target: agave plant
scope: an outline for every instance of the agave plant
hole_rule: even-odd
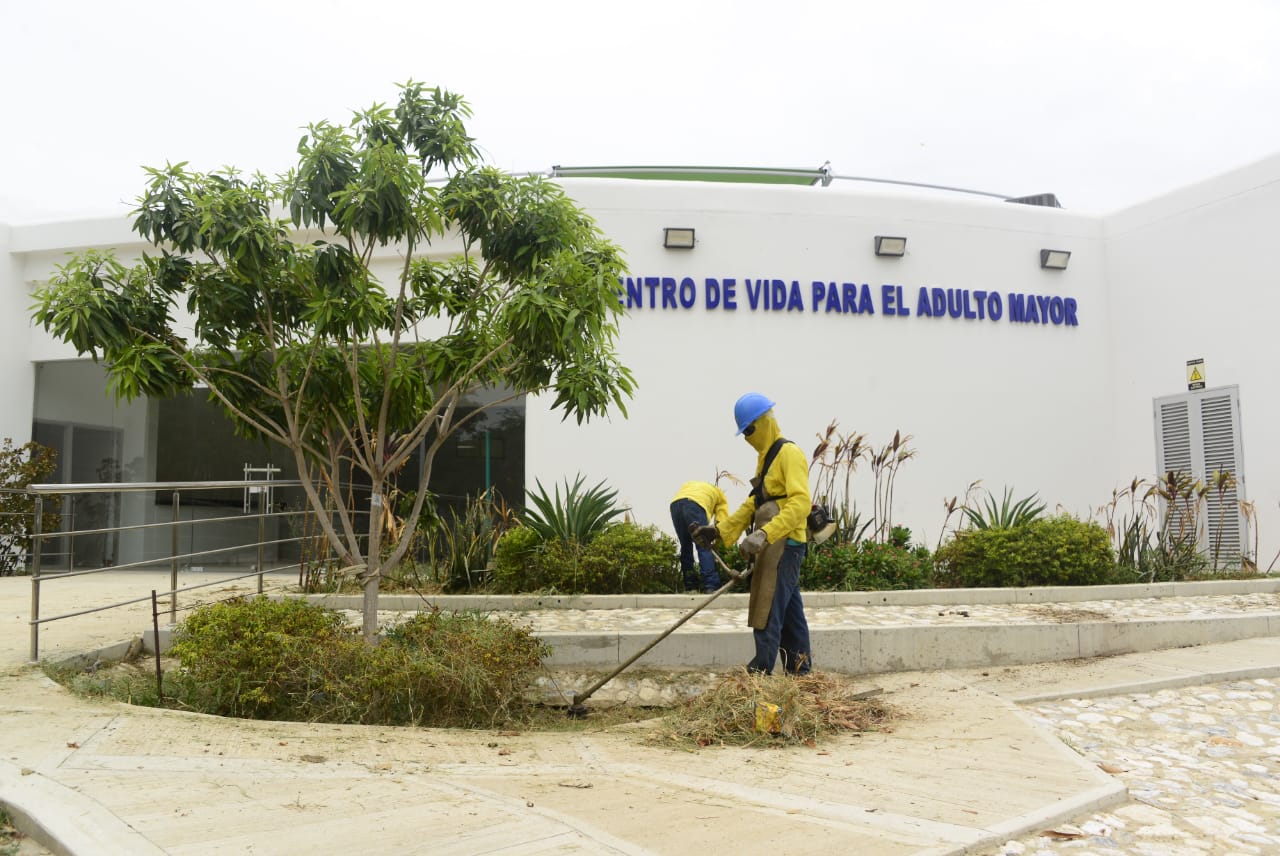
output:
[[[583,490],[583,477],[580,473],[571,487],[565,479],[565,493],[562,499],[559,485],[555,486],[554,496],[550,496],[538,480],[537,491],[528,491],[531,506],[526,509],[521,519],[524,524],[535,531],[543,542],[559,540],[584,544],[601,531],[613,520],[627,510],[616,503],[617,491],[606,488],[604,480],[589,489]]]
[[[1046,508],[1045,503],[1038,501],[1038,495],[1034,493],[1015,502],[1013,501],[1011,488],[1006,487],[1001,501],[998,505],[993,495],[988,491],[985,506],[964,507],[963,511],[971,526],[976,529],[1001,528],[1015,528],[1030,522],[1040,516]]]

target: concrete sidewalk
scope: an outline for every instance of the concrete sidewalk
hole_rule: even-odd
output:
[[[641,727],[557,733],[434,730],[240,721],[75,699],[27,663],[30,581],[6,577],[0,580],[0,702],[5,726],[0,737],[0,802],[55,852],[82,854],[344,853],[393,848],[406,853],[688,853],[702,848],[746,853],[981,853],[1004,841],[1125,800],[1124,786],[1040,729],[1017,706],[1020,701],[1203,683],[1228,678],[1280,675],[1280,639],[1275,636],[1087,660],[878,674],[867,678],[902,715],[892,732],[840,738],[812,749],[707,749],[689,753],[644,745]],[[42,657],[57,659],[134,639],[151,625],[149,603],[49,624],[41,630]],[[41,599],[51,614],[168,588],[167,576],[122,572],[91,578]],[[1188,598],[1164,598],[1172,621],[1213,621],[1187,612]],[[211,598],[255,589],[250,581],[215,586]],[[1239,611],[1269,613],[1247,593]],[[1068,624],[1061,609],[1042,624]],[[673,638],[715,631],[682,628]]]

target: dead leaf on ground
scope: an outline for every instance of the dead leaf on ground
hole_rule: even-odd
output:
[[[299,756],[302,761],[310,763],[322,763],[327,760],[326,756],[320,755],[315,755],[305,754],[300,756]]]
[[[1110,774],[1117,774],[1127,772],[1129,768],[1107,763],[1099,763],[1098,766],[1101,770]]]
[[[589,789],[593,787],[593,783],[578,781],[564,781],[557,784],[561,787],[581,789]]]

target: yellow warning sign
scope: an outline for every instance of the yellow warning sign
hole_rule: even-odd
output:
[[[1191,391],[1201,390],[1205,388],[1205,382],[1204,361],[1201,357],[1196,359],[1187,361],[1187,374],[1188,390]]]

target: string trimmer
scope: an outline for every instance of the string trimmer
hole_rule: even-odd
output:
[[[610,673],[599,680],[584,691],[576,693],[567,713],[570,718],[581,718],[587,715],[586,700],[593,694],[623,671],[696,614],[728,590],[736,583],[747,579],[752,573],[751,567],[742,573],[729,568],[717,553],[712,549],[712,554],[723,571],[730,577],[729,581],[708,596],[666,630]]]

